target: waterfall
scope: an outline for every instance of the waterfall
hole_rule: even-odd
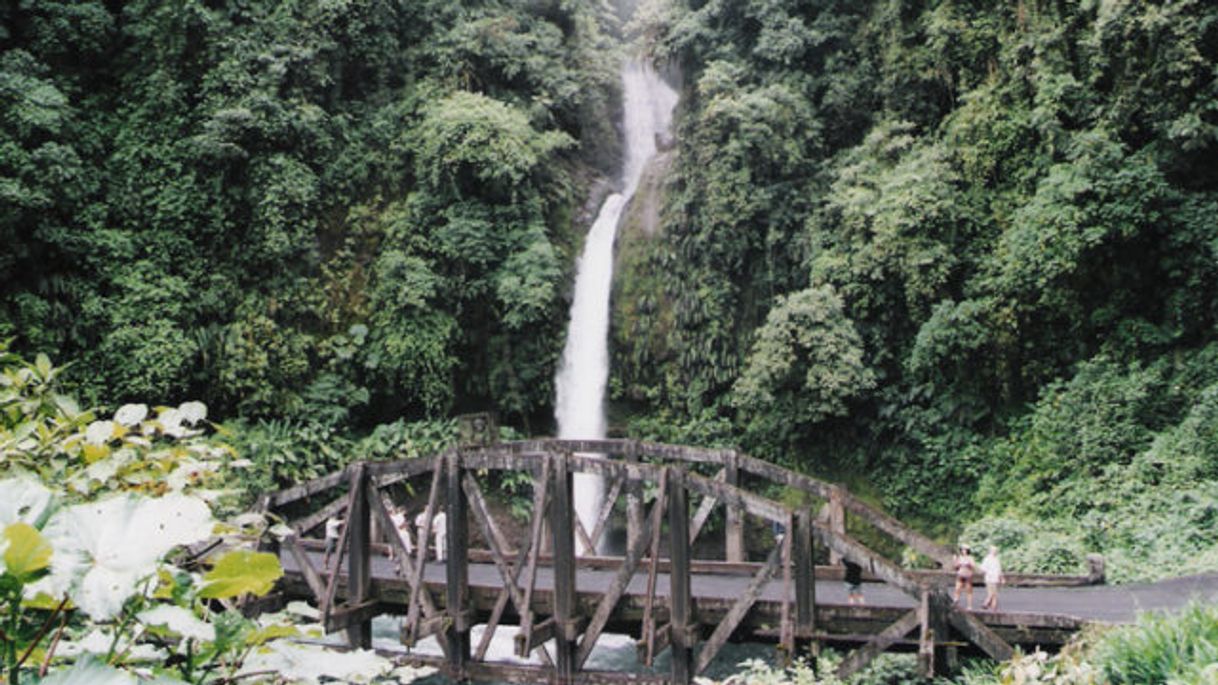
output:
[[[556,378],[558,437],[568,439],[599,439],[605,437],[604,395],[609,373],[608,334],[614,243],[621,214],[637,188],[647,163],[656,154],[656,137],[667,136],[677,95],[650,66],[638,59],[631,59],[622,66],[623,101],[624,162],[620,182],[621,192],[609,195],[588,233],[583,252],[578,261],[574,295],[562,363]],[[577,473],[574,478],[574,505],[579,519],[590,535],[604,498],[604,487],[601,477]],[[582,552],[584,548],[577,542],[576,549]]]

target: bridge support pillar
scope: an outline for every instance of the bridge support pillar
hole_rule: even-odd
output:
[[[347,605],[357,607],[368,601],[371,587],[370,532],[370,513],[365,494],[368,482],[364,464],[359,462],[352,466],[349,475],[351,492],[347,524],[349,531],[348,554],[348,578]],[[372,628],[370,618],[358,621],[347,628],[347,639],[352,648],[371,649]]]
[[[449,647],[449,677],[458,682],[463,682],[471,653],[470,631],[472,627],[469,609],[467,504],[461,483],[463,474],[460,453],[449,457],[446,467],[446,479],[445,483],[446,499],[446,601],[449,620],[445,631]]]
[[[838,486],[831,486],[828,508],[829,526],[831,531],[842,536],[846,534],[846,525],[845,512],[841,490]],[[835,566],[841,564],[841,555],[832,549],[829,556],[829,564]]]
[[[553,458],[554,468],[553,498],[550,510],[550,524],[552,535],[553,554],[556,668],[559,683],[573,683],[577,668],[577,631],[576,564],[574,546],[575,531],[572,498],[573,483],[566,454]]]
[[[958,668],[958,649],[954,646],[950,646],[942,644],[951,640],[951,627],[948,618],[949,608],[953,602],[948,594],[941,590],[935,589],[928,592],[928,620],[932,644],[930,648],[933,652],[933,671],[935,675],[946,676],[956,672]]]
[[[693,653],[696,637],[693,629],[690,577],[690,555],[688,506],[684,472],[678,469],[670,469],[668,479],[668,510],[670,541],[670,620],[671,682],[675,685],[690,685],[693,675]]]

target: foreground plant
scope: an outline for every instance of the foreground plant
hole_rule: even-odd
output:
[[[0,606],[0,646],[6,682],[16,685],[36,673],[42,684],[127,684],[152,678],[156,683],[227,683],[239,678],[258,678],[263,682],[291,682],[323,676],[364,682],[389,672],[393,665],[369,652],[320,659],[306,655],[321,648],[286,643],[293,637],[322,634],[306,610],[254,620],[243,617],[235,605],[243,598],[266,595],[283,574],[276,556],[238,547],[218,556],[207,573],[190,572],[172,563],[174,551],[226,532],[230,542],[240,544],[242,529],[216,520],[212,506],[222,499],[222,472],[232,464],[231,450],[205,437],[206,406],[194,401],[175,407],[122,406],[108,418],[99,418],[54,390],[58,371],[42,356],[33,365],[5,352],[0,344]]]

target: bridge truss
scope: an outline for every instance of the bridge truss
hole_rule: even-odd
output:
[[[351,647],[371,647],[371,618],[383,613],[404,614],[402,642],[409,647],[432,635],[445,655],[434,663],[455,680],[490,678],[523,682],[667,682],[683,685],[705,670],[727,641],[744,637],[774,639],[788,656],[825,640],[862,642],[839,667],[842,675],[853,673],[894,644],[917,649],[923,674],[950,669],[958,647],[974,648],[1000,661],[1012,655],[1011,639],[1052,641],[1080,627],[1078,619],[1049,615],[1005,621],[999,614],[984,617],[957,608],[946,592],[950,551],[835,485],[736,452],[621,440],[537,440],[455,449],[429,457],[391,462],[358,462],[332,474],[262,497],[260,508],[284,519],[295,533],[278,544],[287,574],[288,595],[295,589],[319,605],[327,631],[345,630]],[[913,608],[894,612],[860,607],[817,607],[817,578],[833,577],[834,569],[815,566],[816,551],[823,546],[834,559],[846,558],[913,599]],[[490,513],[482,484],[493,470],[528,473],[532,482],[532,517],[526,538],[510,541]],[[599,639],[609,629],[635,633],[642,663],[650,666],[663,649],[670,650],[670,673],[655,676],[590,670],[587,661]],[[394,530],[386,503],[395,487],[427,494],[419,542],[409,554]],[[609,491],[592,531],[586,530],[573,511],[572,474],[603,476]],[[504,620],[517,622],[516,655],[536,657],[536,666],[490,660],[487,653],[492,638]],[[846,531],[860,529],[887,548],[914,550],[941,570],[907,570]],[[719,507],[723,514],[721,559],[694,559],[693,549]],[[785,531],[762,564],[748,561],[744,537],[777,524]],[[309,536],[332,516],[344,519],[337,552],[327,566],[318,562],[320,541]],[[612,558],[594,556],[616,517],[625,517],[625,554]],[[443,511],[447,539],[441,578],[427,546],[434,515]],[[699,594],[691,580],[736,577],[730,597]],[[1081,584],[1102,582],[1102,566],[1081,577],[1023,577],[1032,584]],[[494,581],[471,583],[471,569],[489,569]],[[390,546],[398,562],[387,569],[382,558]],[[471,630],[479,621],[486,626],[475,645]]]

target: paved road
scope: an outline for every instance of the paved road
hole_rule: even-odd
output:
[[[1130,622],[1142,611],[1179,609],[1193,599],[1208,602],[1218,602],[1218,572],[1145,584],[1092,586],[1079,588],[1004,588],[1000,596],[1000,610],[1005,613],[1053,614],[1100,622]],[[742,594],[750,581],[750,577],[735,575],[692,574],[691,593],[696,598],[733,600]],[[868,583],[863,590],[869,606],[892,608],[913,608],[913,599],[890,585]],[[577,591],[585,593],[603,593],[614,579],[615,571],[581,569],[576,578]],[[472,587],[497,588],[501,586],[501,577],[493,564],[470,563],[469,580]],[[834,581],[819,581],[816,586],[818,605],[843,605],[847,602],[844,584]],[[397,578],[394,566],[385,557],[374,557],[372,563],[373,577],[381,579]],[[446,571],[443,563],[431,562],[425,567],[425,578],[429,584],[442,585],[446,582]],[[761,596],[761,601],[777,602],[782,600],[783,584],[781,577],[769,581]],[[641,596],[646,592],[646,571],[634,575],[626,594]],[[553,588],[553,579],[549,568],[538,568],[536,590],[545,592]],[[668,592],[668,576],[662,573],[657,575],[657,595],[666,596]],[[284,554],[281,560],[287,573],[299,573],[298,568],[290,555]],[[975,593],[975,606],[980,607],[985,595],[985,589],[979,586]],[[321,568],[320,553],[310,552],[311,560],[316,568]]]

